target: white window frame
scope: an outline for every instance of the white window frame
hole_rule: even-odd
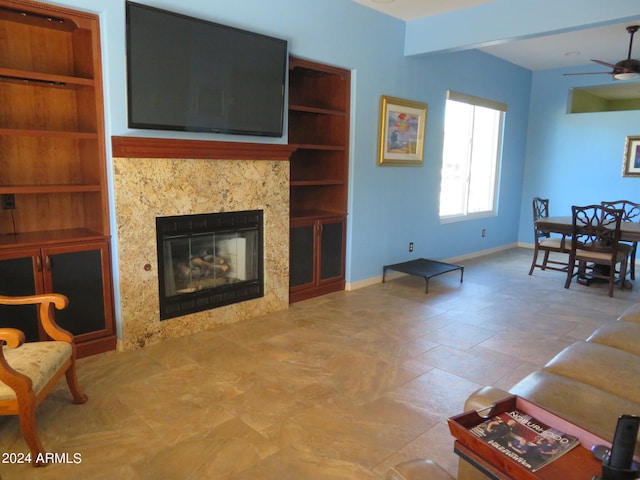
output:
[[[447,93],[447,102],[452,101],[469,104],[474,107],[481,107],[488,108],[500,112],[499,123],[497,127],[497,136],[494,150],[495,158],[493,164],[493,171],[490,176],[491,186],[491,201],[492,205],[491,209],[478,212],[469,212],[468,191],[470,184],[470,177],[467,177],[466,182],[467,194],[464,199],[460,199],[464,202],[464,212],[445,215],[441,213],[441,205],[439,204],[439,217],[441,223],[455,222],[478,218],[493,216],[497,215],[498,201],[499,182],[502,159],[502,147],[504,131],[504,118],[507,111],[507,105],[503,103],[450,90]],[[444,170],[446,163],[445,155],[446,153],[446,131],[444,132],[442,170],[441,173],[440,197],[439,201],[442,202],[442,190],[443,186]],[[471,158],[468,158],[467,170],[471,173]],[[473,142],[473,130],[469,135],[469,140],[472,145]],[[467,150],[471,152],[471,147]]]

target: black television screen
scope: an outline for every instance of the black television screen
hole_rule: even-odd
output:
[[[224,133],[282,137],[287,53],[287,41],[131,2],[126,3],[127,43],[128,124],[132,128]]]

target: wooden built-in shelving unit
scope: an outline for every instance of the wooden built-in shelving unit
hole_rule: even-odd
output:
[[[344,274],[348,188],[350,112],[350,71],[297,58],[289,58],[289,143],[297,148],[291,156],[291,186],[290,199],[291,221],[290,288],[290,301],[294,302],[345,288],[345,272]]]
[[[5,196],[2,203],[13,200],[15,208],[0,208],[0,275],[0,294],[29,294],[55,290],[70,297],[70,306],[57,317],[66,328],[77,331],[80,355],[115,348],[110,260],[110,242],[99,21],[97,15],[26,0],[0,0],[0,195]],[[88,244],[95,253],[99,270],[94,272],[95,292],[85,283],[83,292],[60,291],[61,285],[70,285],[69,278],[77,273],[57,269],[50,254],[85,252]],[[87,313],[87,299],[97,301],[96,312],[101,319],[99,331],[87,332],[77,315]],[[73,264],[58,256],[56,264]],[[22,278],[6,278],[11,273]],[[58,250],[43,250],[55,246]],[[87,271],[80,276],[86,280]]]

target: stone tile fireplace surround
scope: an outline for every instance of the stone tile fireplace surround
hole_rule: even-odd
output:
[[[119,349],[130,350],[171,338],[195,333],[248,318],[287,308],[288,304],[289,218],[289,157],[292,149],[287,145],[157,139],[130,137],[113,137],[113,177],[115,197],[115,217],[117,228],[117,257],[119,269],[119,282],[121,330]],[[171,319],[161,322],[159,312],[155,217],[236,211],[242,210],[264,210],[264,297]]]

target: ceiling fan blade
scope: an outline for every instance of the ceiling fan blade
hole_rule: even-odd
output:
[[[580,75],[603,74],[613,75],[614,79],[627,79],[640,74],[640,60],[631,59],[633,40],[634,35],[640,28],[639,24],[626,27],[627,32],[630,34],[628,57],[626,60],[622,60],[615,64],[609,63],[601,60],[591,59],[591,61],[604,66],[610,67],[613,71],[605,72],[593,72],[571,73],[565,73],[564,76],[573,75]]]
[[[599,64],[613,68],[617,67],[616,66],[616,65],[606,62],[600,60],[592,59],[590,60]]]
[[[582,75],[601,74],[608,74],[610,75],[614,73],[615,72],[583,72],[581,73],[564,73],[563,75],[567,76],[572,75]]]

